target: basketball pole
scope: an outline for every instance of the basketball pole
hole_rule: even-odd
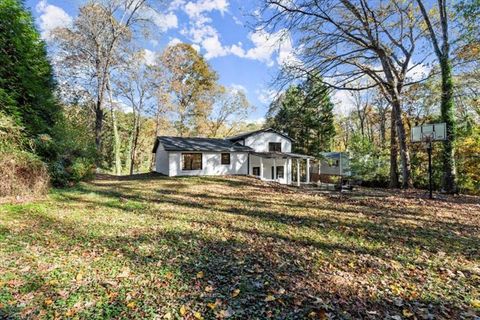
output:
[[[433,194],[432,175],[432,143],[431,139],[429,139],[427,149],[428,154],[429,178],[429,199],[433,199]]]

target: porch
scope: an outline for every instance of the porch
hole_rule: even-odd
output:
[[[295,185],[307,184],[311,183],[310,163],[314,160],[314,157],[300,154],[283,152],[252,152],[249,154],[248,169],[249,175],[255,176],[265,181],[277,182],[282,184]]]

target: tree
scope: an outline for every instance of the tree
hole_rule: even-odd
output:
[[[407,137],[402,120],[402,92],[407,83],[407,72],[422,62],[413,60],[416,42],[423,35],[417,27],[418,22],[411,1],[399,2],[394,0],[377,2],[372,2],[365,0],[339,0],[335,1],[317,0],[287,1],[266,0],[263,15],[262,26],[298,33],[298,58],[302,63],[291,63],[285,67],[283,75],[287,80],[308,74],[318,72],[328,86],[340,90],[364,90],[378,87],[392,106],[402,162],[402,183],[404,188],[412,186],[410,159],[407,143]],[[374,83],[357,89],[351,85],[359,79],[369,77]]]
[[[213,137],[217,137],[221,136],[223,137],[231,135],[236,129],[236,124],[245,119],[248,114],[248,110],[250,109],[250,105],[243,91],[233,89],[222,86],[218,86],[215,96],[215,100],[213,110],[209,116],[209,131],[208,136]]]
[[[152,92],[153,86],[150,82],[149,74],[149,70],[145,62],[144,50],[129,52],[127,48],[123,63],[116,81],[115,82],[118,96],[125,101],[128,106],[132,109],[133,118],[131,139],[130,160],[130,166],[129,171],[132,176],[136,162],[138,142],[142,125],[142,116],[147,108],[149,108],[148,104],[152,101]]]
[[[164,79],[164,86],[161,90],[163,96],[167,97],[169,105],[173,106],[173,110],[176,116],[175,125],[177,132],[180,136],[195,135],[205,133],[208,116],[212,110],[213,102],[213,95],[218,77],[201,55],[189,44],[181,43],[176,45],[167,47],[160,58],[156,71],[160,73],[160,77]]]
[[[32,138],[40,134],[52,134],[52,127],[61,115],[61,109],[54,97],[53,92],[55,88],[51,66],[48,60],[44,43],[35,27],[30,13],[26,11],[21,2],[17,0],[5,0],[0,2],[0,110],[13,117],[19,125],[25,128],[25,132]]]
[[[422,0],[416,0],[426,24],[431,43],[440,65],[442,81],[441,110],[442,121],[446,123],[447,129],[447,133],[446,138],[443,144],[443,151],[442,155],[443,161],[443,175],[442,186],[443,190],[449,193],[454,193],[456,190],[456,173],[454,151],[454,146],[456,137],[455,128],[456,124],[454,110],[454,87],[452,71],[452,65],[450,59],[450,47],[447,5],[446,0],[438,0],[438,17],[434,18],[439,20],[440,28],[435,28],[431,18],[432,12],[428,12]]]
[[[285,93],[272,103],[267,114],[267,124],[275,129],[286,133],[295,140],[294,150],[298,152],[319,156],[322,151],[330,151],[332,144],[332,140],[335,135],[335,131],[333,109],[334,105],[330,100],[328,88],[324,86],[320,78],[316,76],[311,76],[303,83],[299,85],[293,85],[288,88]]]
[[[140,11],[147,7],[146,0],[133,1],[129,0],[106,0],[99,3],[95,2],[89,3],[80,8],[79,14],[71,28],[58,29],[54,34],[58,48],[57,54],[62,68],[68,69],[68,79],[77,83],[82,87],[87,87],[95,100],[94,110],[95,116],[94,128],[95,132],[95,141],[97,152],[101,155],[102,145],[102,132],[104,117],[104,102],[107,85],[115,60],[119,53],[118,49],[121,41],[129,41],[136,25],[142,23],[145,19],[140,17]]]

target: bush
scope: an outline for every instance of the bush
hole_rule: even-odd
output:
[[[23,196],[27,195],[32,196],[44,195],[48,191],[49,183],[49,179],[47,167],[39,158],[32,154],[24,151],[12,151],[8,152],[0,151],[0,176],[2,177],[0,180],[0,197],[13,196]]]
[[[10,117],[1,112],[0,114],[0,197],[32,195],[33,196],[45,194],[48,190],[49,180],[48,171],[46,166],[39,157],[25,150],[28,149],[29,141],[23,134],[23,129]]]

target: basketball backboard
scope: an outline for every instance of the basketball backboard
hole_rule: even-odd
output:
[[[435,124],[427,124],[420,126],[416,126],[412,128],[411,133],[411,142],[420,142],[425,141],[425,138],[431,139],[431,141],[442,141],[446,139],[446,123],[437,123]]]

